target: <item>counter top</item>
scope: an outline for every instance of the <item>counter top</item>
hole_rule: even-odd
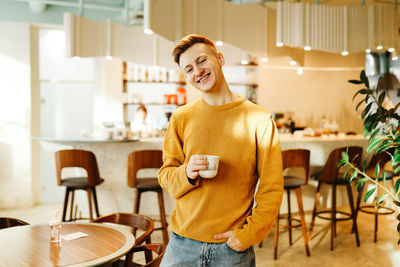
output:
[[[31,136],[31,139],[34,140],[47,142],[64,143],[117,143],[132,142],[136,142],[140,140],[138,139],[107,139],[88,137],[43,137]]]

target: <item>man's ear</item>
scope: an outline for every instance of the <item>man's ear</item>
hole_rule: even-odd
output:
[[[217,55],[218,60],[221,66],[223,66],[225,64],[225,60],[223,54],[220,52],[218,52]]]

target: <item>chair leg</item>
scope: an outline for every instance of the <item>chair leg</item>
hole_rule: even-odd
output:
[[[318,184],[315,196],[314,207],[313,211],[312,218],[310,226],[309,235],[309,239],[311,239],[313,227],[314,227],[315,220],[316,214],[317,216],[317,211],[319,200],[321,184],[321,182],[318,182]]]
[[[352,217],[353,221],[353,226],[355,234],[357,246],[360,246],[360,242],[359,237],[357,224],[355,214],[354,206],[354,202],[353,198],[352,191],[350,184],[347,184],[346,186],[348,194],[349,201],[351,212]]]
[[[74,195],[75,191],[73,188],[71,191],[71,199],[70,208],[71,206],[70,211],[70,221],[72,221],[76,220],[76,216],[73,216],[74,199]]]
[[[374,228],[374,241],[376,244],[377,240],[378,224],[378,208],[376,212],[374,215],[375,219]]]
[[[304,213],[302,199],[301,189],[300,187],[296,189],[296,194],[297,198],[298,206],[300,217],[302,227],[304,242],[307,256],[310,256],[309,240],[307,234],[307,230]]]
[[[287,196],[288,212],[288,224],[289,240],[289,244],[291,247],[292,243],[292,229],[291,218],[291,214],[290,197],[290,191],[291,190],[287,189]]]
[[[69,191],[70,191],[68,187],[67,187],[65,192],[65,196],[64,201],[63,210],[62,221],[65,222],[66,220],[66,215],[68,203],[69,195]]]
[[[93,220],[93,217],[92,212],[93,214],[92,207],[92,197],[91,188],[88,188],[86,189],[88,197],[89,213],[90,222],[94,221]]]
[[[279,230],[279,217],[280,213],[278,211],[278,214],[276,218],[275,226],[274,241],[274,260],[277,260],[278,256],[278,246]]]
[[[332,198],[331,217],[331,235],[330,246],[330,250],[333,251],[334,247],[334,243],[333,241],[336,234],[335,235],[336,229],[336,186],[334,183],[332,186]]]
[[[96,217],[100,217],[99,209],[98,206],[97,195],[95,187],[93,187],[92,190],[94,203],[96,215]]]
[[[166,220],[165,208],[162,189],[161,189],[157,192],[159,205],[159,210],[162,227],[164,244],[168,244],[169,239],[168,236],[168,226]]]
[[[357,199],[355,211],[355,222],[357,219],[361,203],[364,187],[364,185],[359,193],[358,191],[357,198]],[[351,233],[354,233],[355,229],[354,230],[354,225],[353,225]]]
[[[142,192],[138,189],[137,189],[135,200],[134,208],[133,212],[135,213],[139,213],[140,203],[141,194]]]

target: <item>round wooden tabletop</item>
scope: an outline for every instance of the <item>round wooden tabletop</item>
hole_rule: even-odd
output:
[[[30,225],[13,227],[0,230],[0,266],[94,266],[116,260],[126,254],[134,245],[135,239],[131,232],[123,229],[117,228],[102,224],[92,223],[62,223],[62,235],[77,232],[82,232],[89,235],[82,238],[71,240],[63,240],[59,243],[49,243],[49,225]]]

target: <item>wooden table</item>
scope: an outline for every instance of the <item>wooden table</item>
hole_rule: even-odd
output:
[[[115,261],[124,255],[134,246],[135,238],[129,231],[101,224],[87,223],[62,223],[62,236],[74,232],[83,232],[89,236],[73,240],[62,240],[61,243],[49,243],[49,225],[35,225],[19,226],[0,230],[0,266],[87,266],[94,266],[105,263]]]

